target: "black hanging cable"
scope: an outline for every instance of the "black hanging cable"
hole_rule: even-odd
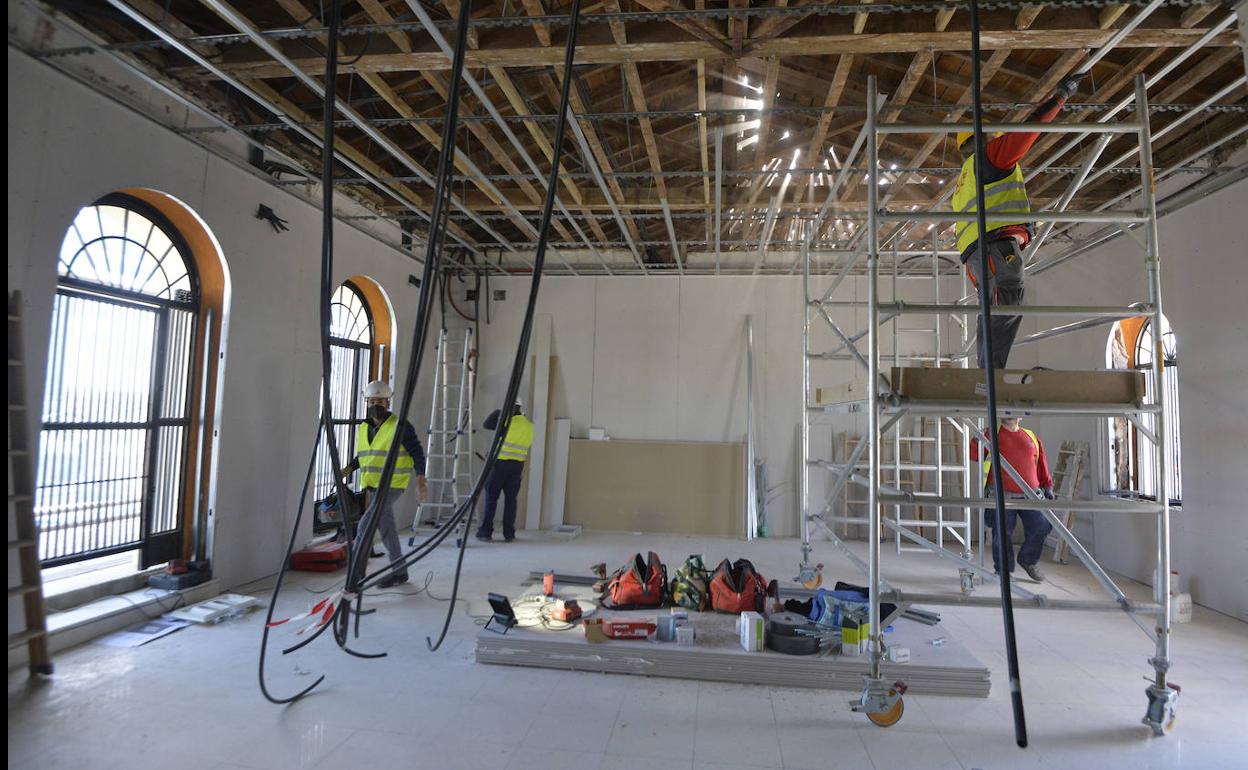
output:
[[[987,160],[982,124],[980,39],[980,26],[978,0],[971,0],[970,9],[971,26],[972,104],[976,206],[976,221],[978,228],[977,246],[981,277],[979,283],[981,354],[986,379],[989,431],[995,502],[996,527],[994,541],[998,571],[1016,744],[1024,749],[1028,743],[1022,694],[1006,548],[1012,547],[1007,536],[1005,502],[998,435],[994,362],[992,357],[991,304],[988,291],[990,279],[984,182]]]
[[[432,300],[437,287],[443,233],[448,225],[444,224],[455,151],[455,131],[458,118],[459,98],[471,5],[470,0],[461,4],[448,98],[447,114],[444,122],[434,198],[427,240],[424,270],[406,382],[397,418],[399,425],[406,423],[413,398],[426,345],[428,328],[432,313]],[[401,443],[395,440],[389,447],[377,489],[370,504],[365,526],[353,544],[353,549],[362,556],[368,552],[383,508],[390,491]],[[346,586],[348,593],[358,594],[365,588],[363,574],[366,562],[362,558],[348,572]],[[386,566],[392,569],[403,569],[401,560]]]
[[[494,445],[469,499],[462,505],[459,514],[466,514],[463,535],[460,541],[454,580],[447,614],[437,640],[426,639],[430,650],[437,650],[446,636],[454,611],[467,542],[469,538],[476,501],[490,472],[497,461],[498,454],[506,434],[507,425],[514,414],[515,402],[526,360],[546,254],[549,230],[557,188],[560,162],[567,124],[568,106],[579,22],[581,0],[573,0],[569,18],[568,34],[564,59],[564,76],[554,138],[551,165],[539,229],[527,307],[501,417],[495,431]]]
[[[265,698],[275,704],[289,703],[299,699],[310,692],[324,680],[324,674],[295,695],[287,697],[276,697],[268,689],[265,679],[265,663],[271,623],[286,571],[298,534],[304,507],[304,502],[307,496],[313,474],[322,428],[318,425],[311,456],[297,505],[295,519],[270,600],[262,635],[258,666],[258,677],[260,689]],[[284,654],[293,650],[283,650]]]

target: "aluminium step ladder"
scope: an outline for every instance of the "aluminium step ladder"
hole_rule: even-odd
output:
[[[8,587],[8,600],[12,602],[20,599],[23,605],[24,627],[16,632],[11,627],[8,638],[10,650],[25,644],[28,650],[29,669],[32,674],[52,675],[53,667],[49,652],[45,602],[42,587],[38,528],[34,513],[34,464],[30,446],[22,348],[20,310],[21,305],[20,292],[9,296],[8,323],[8,421],[9,436],[8,457],[8,554],[17,553],[20,581],[18,585]]]
[[[420,503],[413,524],[413,531],[422,524],[440,526],[453,516],[461,502],[469,497],[474,477],[472,436],[473,430],[472,405],[475,382],[475,347],[471,329],[453,333],[443,328],[439,336],[430,417],[426,435],[426,476],[429,486],[428,498]],[[414,536],[408,545],[414,545]]]
[[[1060,447],[1056,469],[1053,474],[1053,486],[1057,498],[1063,500],[1074,500],[1078,498],[1084,470],[1090,466],[1090,448],[1088,442],[1064,441]],[[1066,563],[1069,552],[1069,543],[1055,535],[1050,535],[1055,541],[1052,558],[1053,562]],[[1073,528],[1076,512],[1072,510],[1061,514],[1063,525],[1069,530]]]

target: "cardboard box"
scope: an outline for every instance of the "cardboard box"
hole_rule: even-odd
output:
[[[738,621],[738,626],[740,633],[740,642],[743,649],[749,652],[761,652],[764,647],[764,618],[758,612],[748,611],[742,613]]]

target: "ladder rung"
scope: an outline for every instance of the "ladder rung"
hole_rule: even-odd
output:
[[[22,362],[17,359],[8,359],[8,365],[14,367],[21,366]]]
[[[28,547],[33,547],[36,543],[35,539],[28,538],[24,538],[8,542],[8,551],[17,550]]]
[[[29,450],[21,449],[9,449],[9,457],[20,456],[29,456],[30,454]]]
[[[424,508],[453,508],[458,505],[454,503],[423,503],[420,505]]]
[[[8,403],[8,411],[12,412],[17,411],[26,411],[26,406],[22,404],[18,404]]]
[[[33,501],[33,496],[26,494],[10,494],[8,497],[9,502],[29,502]]]
[[[8,322],[20,322],[20,316],[12,314],[8,314]]]
[[[11,649],[26,643],[34,639],[47,636],[46,630],[27,630],[18,633],[9,635],[9,648]]]
[[[30,593],[40,592],[41,586],[37,584],[32,585],[28,584],[9,588],[8,589],[8,595],[10,599]]]

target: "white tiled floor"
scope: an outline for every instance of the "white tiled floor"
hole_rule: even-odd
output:
[[[424,638],[439,631],[447,605],[428,596],[389,593],[372,602],[379,612],[364,619],[356,649],[390,653],[384,660],[362,660],[345,655],[327,637],[289,657],[271,648],[267,676],[274,693],[292,693],[323,673],[327,679],[310,697],[286,707],[265,702],[255,680],[262,613],[213,627],[192,627],[132,651],[89,644],[57,656],[55,678],[33,684],[21,669],[9,673],[9,767],[104,770],[266,768],[400,768],[516,770],[674,770],[978,768],[1248,768],[1248,625],[1197,607],[1194,623],[1175,627],[1172,678],[1184,688],[1175,731],[1157,740],[1140,724],[1151,645],[1133,624],[1116,614],[1018,611],[1022,680],[1032,747],[1020,751],[1013,743],[999,612],[990,609],[940,608],[946,628],[993,669],[993,693],[987,700],[908,695],[903,720],[892,728],[878,729],[846,707],[851,693],[764,687],[475,665],[472,657],[476,626],[461,602],[442,650],[430,654]],[[523,535],[516,543],[473,547],[466,558],[463,591],[469,613],[482,614],[487,590],[516,594],[530,569],[583,573],[592,562],[621,563],[633,550],[656,550],[674,565],[696,551],[711,560],[747,554],[769,577],[792,578],[798,554],[795,542],[592,533],[568,543]],[[893,555],[885,551],[884,574],[904,590],[956,591],[956,573],[927,554]],[[1080,567],[1047,567],[1051,579],[1041,590],[1053,598],[1095,597],[1098,588]],[[296,573],[278,615],[301,610],[332,577]],[[413,574],[433,569],[435,595],[448,595],[455,553],[444,547]],[[849,564],[822,543],[815,552],[831,578],[858,579]],[[1127,592],[1145,599],[1145,587],[1129,583]],[[292,638],[286,632],[275,636],[275,647]]]

